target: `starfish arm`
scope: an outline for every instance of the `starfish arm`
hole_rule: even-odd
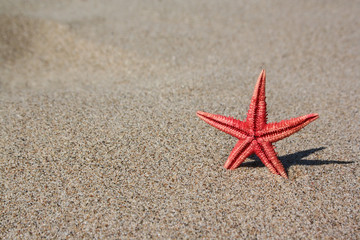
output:
[[[239,139],[243,139],[245,138],[249,135],[248,130],[245,123],[239,120],[229,117],[224,117],[226,116],[212,114],[200,111],[199,112],[198,110],[197,115],[199,117],[207,123],[216,128],[235,137]]]
[[[288,177],[284,168],[281,162],[280,161],[277,157],[274,148],[271,143],[262,141],[258,141],[255,147],[254,148],[255,153],[269,170],[274,174],[276,174],[280,175],[285,178],[289,178]]]
[[[259,131],[259,135],[263,138],[264,141],[271,142],[275,142],[287,137],[300,130],[307,125],[318,118],[318,114],[314,113],[315,114],[310,114],[295,118],[278,122],[279,123],[273,123],[267,124],[263,131]]]
[[[267,118],[266,108],[265,93],[265,85],[266,77],[265,70],[262,70],[257,81],[253,94],[251,101],[249,110],[248,110],[246,122],[248,123],[250,128],[253,129],[254,132],[258,130],[258,129],[262,129],[266,124]]]
[[[238,167],[243,161],[253,153],[252,146],[252,138],[248,138],[244,140],[239,140],[233,149],[228,158],[224,166],[224,168],[229,169],[234,169]]]

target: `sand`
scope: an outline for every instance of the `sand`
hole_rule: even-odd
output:
[[[356,1],[307,1],[298,3],[287,1],[104,1],[21,1],[0,1],[0,239],[199,239],[360,239],[359,209],[360,143],[360,44],[360,3]],[[204,123],[194,114],[199,110],[244,119],[258,74],[264,67],[267,72],[267,98],[269,123],[316,112],[320,118],[292,136],[276,143],[276,150],[289,176],[288,180],[270,173],[256,157],[252,157],[234,171],[225,170],[223,165],[236,142],[234,138]]]

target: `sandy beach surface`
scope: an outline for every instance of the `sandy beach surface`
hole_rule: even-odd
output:
[[[360,239],[360,70],[360,1],[216,1],[212,0],[150,1],[100,1],[90,0],[8,1],[0,0],[0,239],[289,239]],[[266,93],[269,123],[317,112],[320,118],[292,136],[276,143],[276,150],[288,173],[289,180],[273,174],[255,157],[250,157],[237,169],[230,171],[222,168],[237,139],[208,125],[196,116],[197,110],[245,119],[257,77],[263,67],[267,73]]]

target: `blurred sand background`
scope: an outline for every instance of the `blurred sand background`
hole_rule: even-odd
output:
[[[360,93],[360,1],[354,1],[164,1],[77,1],[73,0],[57,1],[1,1],[0,6],[0,239],[37,239],[41,238],[70,239],[216,238],[271,239],[360,239],[359,215]],[[296,134],[275,144],[277,152],[289,175],[289,181],[272,174],[255,158],[249,159],[233,172],[222,167],[236,142],[234,138],[204,123],[194,114],[198,110],[245,119],[256,80],[262,68],[267,70],[267,88],[268,118],[271,122],[316,112],[321,117]]]

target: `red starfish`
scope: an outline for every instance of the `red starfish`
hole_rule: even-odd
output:
[[[265,95],[265,82],[266,78],[265,74],[265,70],[262,70],[256,84],[247,115],[246,121],[242,121],[229,117],[198,111],[197,115],[203,120],[214,127],[239,139],[239,140],[230,154],[224,166],[227,169],[235,169],[248,157],[254,153],[258,156],[263,163],[272,173],[280,175],[287,179],[287,175],[281,162],[277,157],[272,144],[273,143],[289,136],[298,131],[319,117],[316,113],[274,123],[267,123],[267,117]]]

